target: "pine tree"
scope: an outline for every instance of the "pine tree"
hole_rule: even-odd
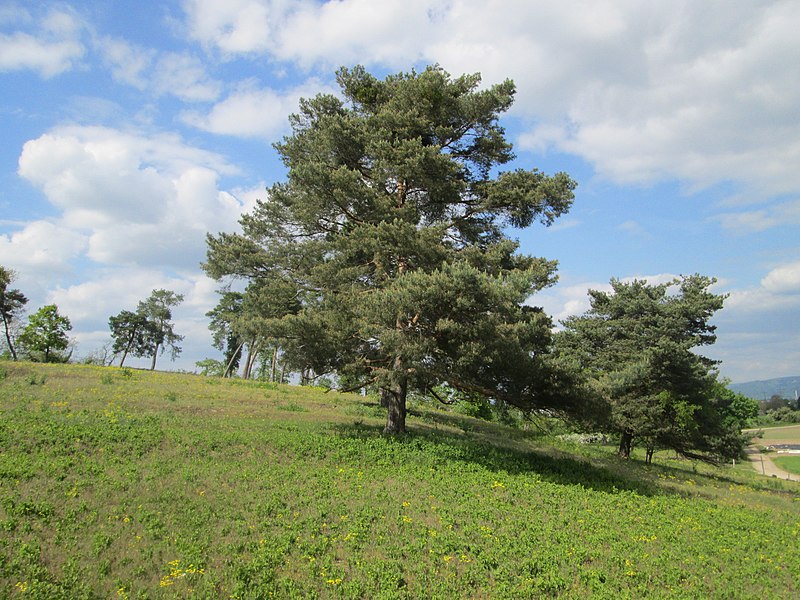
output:
[[[480,90],[478,74],[453,78],[436,65],[419,73],[397,74],[380,81],[360,67],[336,72],[343,99],[323,94],[301,102],[299,112],[290,118],[293,133],[275,146],[288,169],[287,181],[272,186],[267,198],[241,219],[242,233],[210,236],[206,270],[213,278],[236,277],[294,290],[301,308],[276,316],[272,329],[282,338],[291,354],[317,373],[335,372],[352,386],[377,386],[387,413],[386,433],[405,431],[406,396],[411,389],[429,393],[440,384],[498,399],[526,409],[558,405],[558,372],[548,361],[551,321],[541,310],[524,305],[532,293],[555,282],[555,262],[518,253],[518,244],[507,236],[507,229],[527,227],[537,220],[548,226],[571,206],[575,184],[564,172],[549,176],[535,170],[497,171],[515,157],[497,118],[512,105],[515,89],[511,80]]]
[[[699,354],[697,348],[715,343],[715,328],[710,321],[715,312],[722,308],[725,296],[710,292],[714,279],[698,275],[681,277],[666,283],[653,285],[641,280],[627,282],[611,279],[612,292],[589,290],[591,308],[584,314],[566,319],[557,340],[561,352],[575,360],[588,378],[594,382],[594,391],[606,401],[605,421],[597,424],[620,435],[619,456],[628,458],[635,440],[646,446],[648,462],[657,447],[673,449],[686,456],[701,458],[735,455],[741,451],[740,420],[731,419],[730,400],[720,393],[715,362]]]

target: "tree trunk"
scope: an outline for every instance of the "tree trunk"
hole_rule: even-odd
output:
[[[652,447],[647,447],[646,450],[646,464],[652,464],[652,460],[654,452],[654,448]]]
[[[621,458],[628,459],[631,453],[633,437],[633,433],[628,430],[624,430],[621,436],[618,452],[618,456]]]
[[[9,327],[10,326],[4,315],[3,319],[6,341],[7,339],[7,344],[12,356],[12,358],[15,362],[17,359],[17,355],[13,346],[10,335]]]
[[[223,374],[223,377],[231,377],[232,373],[233,365],[237,358],[240,358],[242,349],[244,342],[239,344],[239,345],[232,355],[227,365]]]
[[[157,344],[154,350],[151,366],[150,370],[153,371],[155,370],[158,353],[159,348],[160,344]]]
[[[395,358],[394,373],[396,380],[390,387],[381,389],[381,405],[387,409],[387,422],[384,430],[384,434],[397,435],[406,433],[406,417],[407,379],[406,375],[403,371],[401,357]]]
[[[273,350],[272,360],[271,365],[271,369],[270,382],[276,382],[277,371],[278,353],[278,348],[277,343]]]
[[[128,348],[126,348],[123,353],[120,363],[120,368],[122,368],[124,364],[124,360],[126,359],[128,352]]]

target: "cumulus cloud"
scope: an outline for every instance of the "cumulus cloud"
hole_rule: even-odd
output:
[[[762,287],[769,292],[781,294],[785,293],[794,294],[800,294],[800,261],[795,262],[780,266],[770,271],[761,281]]]
[[[621,184],[645,184],[672,179],[683,180],[691,191],[729,180],[743,186],[754,200],[800,189],[800,122],[795,115],[800,99],[795,60],[800,48],[794,25],[800,20],[800,4],[787,0],[764,3],[678,0],[672,3],[511,1],[499,5],[475,0],[388,0],[378,3],[359,0],[290,3],[282,0],[240,0],[218,5],[192,0],[183,3],[191,37],[228,55],[259,54],[307,68],[362,62],[373,66],[408,69],[410,62],[438,62],[453,73],[481,71],[487,84],[513,77],[519,89],[513,113],[532,124],[520,139],[520,148],[542,150],[550,147],[588,160],[600,175]]]
[[[87,239],[85,235],[62,227],[49,221],[34,221],[25,225],[22,229],[7,235],[0,234],[0,264],[17,269],[22,272],[33,271],[49,274],[61,273],[69,269],[69,263],[84,250],[87,244]]]
[[[315,79],[310,79],[300,86],[281,92],[255,87],[252,82],[242,84],[239,89],[213,107],[206,115],[196,111],[185,111],[182,116],[184,122],[199,129],[217,134],[248,138],[273,139],[288,128],[288,115],[297,110],[300,98],[333,91]]]
[[[85,48],[80,38],[83,26],[79,19],[66,8],[53,8],[40,17],[35,17],[23,9],[5,13],[2,25],[16,27],[16,31],[0,34],[0,71],[34,70],[42,77],[49,78],[72,69],[85,54]]]
[[[90,281],[64,287],[57,287],[49,292],[46,302],[57,304],[61,313],[69,317],[73,325],[80,355],[88,355],[110,341],[108,318],[124,310],[135,310],[139,301],[146,299],[154,289],[168,289],[184,296],[184,301],[172,310],[176,333],[186,337],[182,345],[184,352],[174,366],[191,370],[196,362],[204,357],[196,352],[202,352],[211,347],[211,337],[205,315],[217,302],[216,283],[198,272],[169,276],[158,270],[133,267],[98,272]],[[149,360],[143,360],[139,363],[131,357],[125,364],[149,366]]]
[[[195,269],[204,256],[206,231],[233,230],[244,206],[233,194],[219,189],[218,180],[221,175],[236,172],[219,155],[188,146],[174,136],[146,135],[107,128],[70,126],[56,129],[25,144],[19,160],[19,174],[43,192],[52,205],[61,211],[59,225],[71,235],[81,235],[89,258],[101,264],[145,265]]]
[[[202,0],[184,0],[183,6],[187,16],[187,26],[190,37],[211,48],[216,48],[226,55],[249,54],[264,52],[273,47],[272,37],[284,22],[294,3],[287,0],[228,0],[224,2],[206,2]],[[302,4],[309,4],[309,0],[305,0]]]

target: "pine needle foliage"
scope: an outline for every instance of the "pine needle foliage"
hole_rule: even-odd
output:
[[[526,409],[558,405],[559,372],[547,359],[552,320],[540,310],[524,304],[533,293],[555,282],[556,262],[519,253],[517,242],[507,235],[508,228],[525,228],[537,221],[548,226],[571,207],[575,182],[565,173],[547,175],[535,169],[499,170],[515,158],[498,119],[513,103],[515,88],[510,80],[481,89],[479,74],[453,77],[437,66],[378,79],[359,66],[336,72],[342,97],[324,94],[300,102],[299,111],[290,118],[292,133],[275,146],[288,170],[287,180],[271,187],[266,198],[241,220],[242,234],[226,233],[208,237],[207,273],[217,279],[236,277],[294,289],[299,303],[270,320],[271,331],[282,338],[287,353],[317,373],[334,373],[352,389],[368,385],[379,389],[388,415],[386,432],[404,432],[406,397],[410,390],[426,393],[439,385],[498,399]]]

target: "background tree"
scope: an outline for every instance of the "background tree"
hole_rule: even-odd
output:
[[[742,425],[726,418],[725,404],[730,398],[720,396],[714,362],[696,353],[696,347],[712,344],[715,340],[715,327],[709,322],[714,313],[722,307],[725,296],[711,293],[708,289],[716,280],[698,275],[682,277],[661,285],[652,285],[640,280],[627,283],[611,279],[612,292],[589,290],[591,308],[584,315],[567,318],[563,323],[565,330],[558,335],[558,345],[562,353],[574,359],[608,404],[604,426],[620,435],[619,455],[628,458],[635,438],[646,445],[648,461],[656,447],[670,448],[688,456],[699,450],[719,456],[741,451],[732,440],[733,429]]]
[[[336,72],[343,99],[324,94],[301,102],[299,113],[289,117],[293,134],[275,146],[288,169],[288,181],[272,186],[268,198],[241,219],[243,233],[210,236],[206,270],[213,278],[240,277],[261,284],[293,290],[301,309],[277,314],[270,325],[274,335],[284,340],[293,359],[317,373],[335,372],[356,386],[377,386],[387,413],[386,432],[404,432],[406,399],[410,389],[426,393],[440,384],[529,408],[560,405],[557,372],[547,360],[551,321],[541,310],[522,305],[534,292],[555,282],[555,262],[516,253],[519,245],[505,235],[505,227],[527,227],[537,220],[548,226],[571,206],[575,184],[565,173],[548,176],[536,170],[497,171],[515,157],[497,118],[512,105],[515,89],[511,80],[478,91],[479,75],[466,75],[453,79],[439,67],[377,79],[360,67]]]
[[[213,346],[224,353],[224,364],[221,375],[228,378],[238,370],[245,342],[240,337],[236,329],[237,323],[242,314],[243,293],[223,290],[218,304],[205,315],[210,318],[209,327],[212,333]]]
[[[172,307],[176,306],[184,300],[183,295],[164,289],[155,289],[146,300],[139,302],[136,313],[145,318],[147,323],[145,338],[146,355],[152,356],[151,370],[155,369],[157,357],[169,347],[173,361],[183,349],[176,344],[185,338],[175,333],[172,321]]]
[[[125,360],[129,353],[138,357],[149,355],[153,333],[152,329],[146,315],[140,312],[134,312],[123,310],[119,314],[109,318],[109,325],[113,341],[112,352],[116,355],[121,354],[120,367],[124,365]]]
[[[67,333],[72,327],[69,318],[59,314],[57,306],[53,304],[42,307],[34,314],[29,316],[28,323],[19,337],[19,342],[31,360],[47,362],[67,362],[70,358],[61,353],[67,349],[69,342]]]
[[[14,325],[18,320],[24,307],[28,300],[20,290],[10,288],[10,284],[15,278],[15,272],[0,265],[0,318],[2,318],[3,325],[6,344],[13,360],[17,360],[17,354],[14,346],[12,333]]]

